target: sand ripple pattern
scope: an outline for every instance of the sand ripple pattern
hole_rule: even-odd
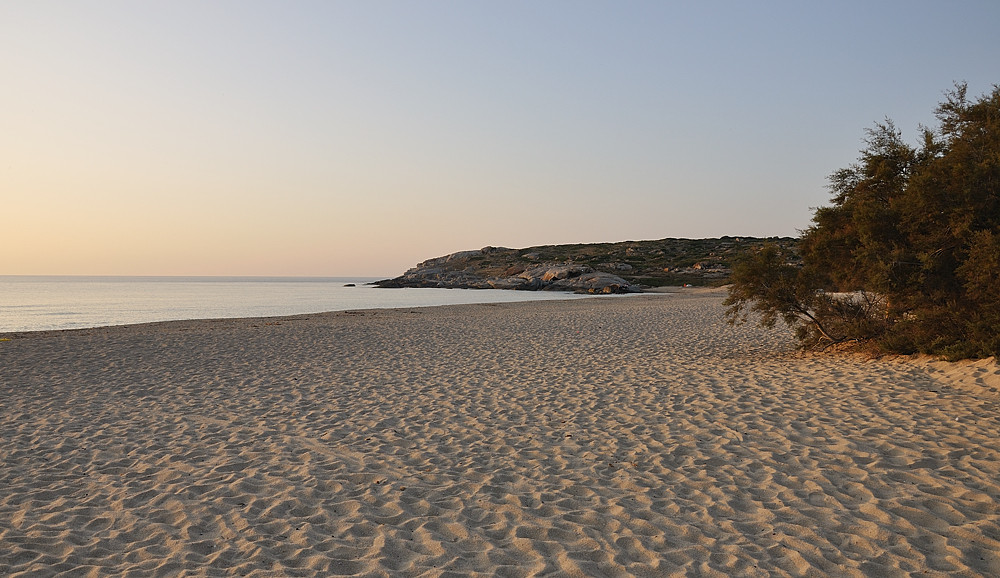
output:
[[[957,365],[793,354],[787,332],[725,326],[719,294],[695,294],[325,314],[279,319],[182,322],[20,336],[0,344],[0,575],[9,576],[542,576],[998,576],[1000,572],[1000,371],[993,362]]]

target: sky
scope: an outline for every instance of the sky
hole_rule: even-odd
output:
[[[1000,82],[1000,3],[995,0],[702,1],[562,0],[528,1],[268,1],[246,0],[94,1],[0,0],[0,275],[203,275],[396,276],[423,259],[489,245],[510,247],[686,237],[793,236],[808,226],[814,208],[829,203],[828,175],[856,161],[867,128],[890,117],[909,142],[917,143],[920,125],[935,126],[934,109],[956,82],[967,82],[970,96],[980,96]]]

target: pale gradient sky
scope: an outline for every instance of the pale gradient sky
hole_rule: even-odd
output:
[[[915,1],[495,1],[88,1],[0,0],[0,274],[247,275],[396,275],[424,258],[480,247],[733,235],[794,235],[809,224],[812,208],[828,203],[827,175],[855,161],[866,128],[889,116],[913,143],[920,124],[935,125],[933,109],[955,81],[967,81],[974,97],[1000,82],[1000,3],[995,0]]]

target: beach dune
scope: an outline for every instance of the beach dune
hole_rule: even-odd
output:
[[[722,293],[716,290],[595,299],[331,313],[281,318],[173,322],[87,330],[9,335],[0,348],[0,575],[255,576],[531,576],[1000,575],[1000,370],[993,360],[955,364],[907,359],[796,353],[788,331],[726,326],[722,318]]]

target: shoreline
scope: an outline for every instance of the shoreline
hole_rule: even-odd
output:
[[[36,333],[0,344],[0,574],[15,576],[58,571],[143,574],[193,572],[214,576],[410,575],[563,573],[568,575],[787,574],[1000,574],[1000,443],[997,439],[1000,371],[993,360],[960,364],[796,353],[788,331],[728,326],[721,319],[722,291],[698,289],[667,299],[657,295],[351,311],[266,318],[177,321]]]
[[[379,312],[411,312],[415,310],[460,307],[490,306],[500,304],[508,304],[546,302],[566,302],[584,297],[605,298],[623,298],[641,294],[593,295],[576,295],[567,291],[567,299],[550,298],[542,300],[504,301],[477,303],[454,303],[389,307],[361,307],[354,309],[333,310],[282,315],[235,317],[222,317],[179,319],[170,319],[96,326],[58,329],[47,329],[12,331],[0,331],[0,339],[5,338],[9,340],[56,336],[67,333],[126,329],[150,326],[151,330],[160,325],[183,324],[214,324],[232,322],[236,324],[271,325],[283,321],[293,322],[302,318],[310,318],[320,316],[355,315],[373,314]],[[483,291],[476,289],[469,289],[466,291]],[[168,326],[164,330],[171,331]]]
[[[51,282],[34,278],[24,281],[0,283],[0,294],[6,292],[7,301],[0,305],[0,334],[69,329],[80,329],[179,320],[232,318],[281,317],[303,314],[372,308],[401,308],[470,303],[564,299],[581,298],[568,292],[564,295],[553,292],[461,291],[434,289],[391,291],[364,284],[306,281],[283,278],[256,278],[233,281],[222,278],[195,280],[188,278],[115,278],[108,283],[100,278],[89,277],[84,279],[62,278]]]
[[[545,291],[545,299],[528,299],[521,301],[491,301],[480,303],[463,303],[421,304],[409,306],[374,307],[361,307],[354,309],[341,309],[281,315],[237,317],[216,317],[181,319],[169,319],[84,327],[75,327],[59,329],[45,329],[0,331],[0,339],[14,340],[49,334],[58,334],[64,332],[80,332],[138,326],[177,323],[200,322],[241,321],[265,323],[277,320],[311,316],[372,311],[403,311],[416,309],[484,305],[503,303],[561,302],[587,298],[607,298],[611,299],[632,298],[639,296],[670,295],[723,295],[725,287],[697,287],[665,286],[645,289],[642,293],[612,294],[581,294],[568,291],[563,292]],[[453,289],[459,291],[499,291],[486,289]],[[519,293],[537,293],[526,291],[519,291]],[[559,299],[563,294],[566,299]],[[396,289],[385,289],[391,291]]]

